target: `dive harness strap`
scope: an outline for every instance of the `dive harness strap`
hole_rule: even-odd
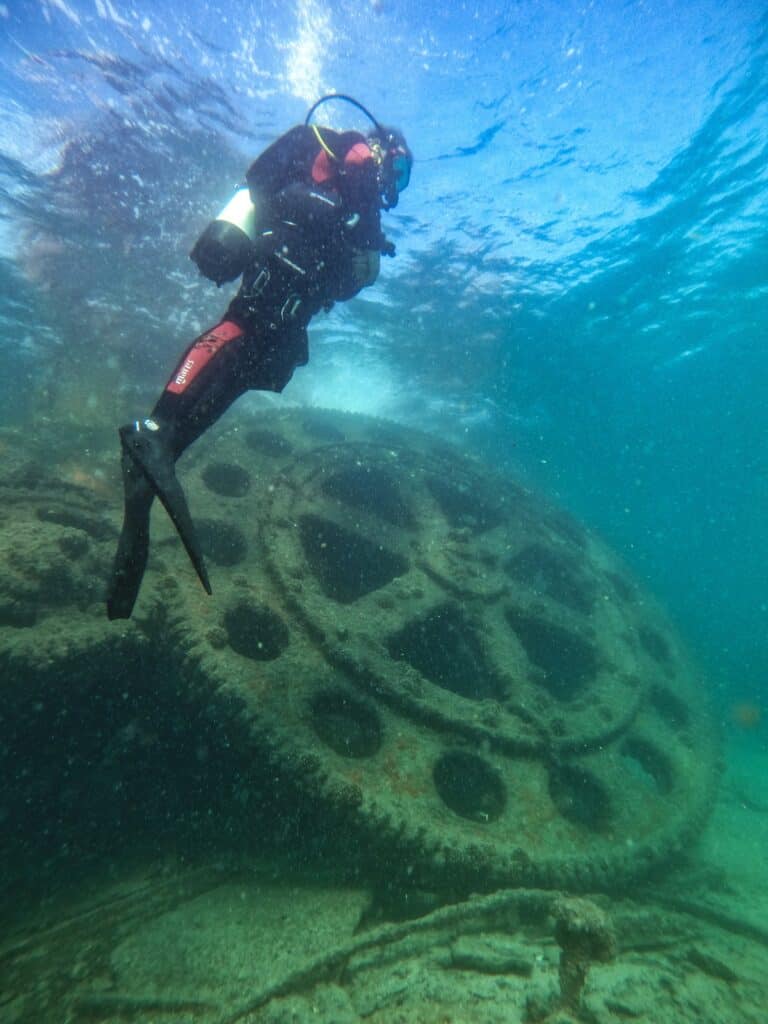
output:
[[[323,138],[318,126],[313,124],[311,127],[314,134],[319,144],[331,160],[332,160],[336,163],[340,163],[339,158],[331,149]]]

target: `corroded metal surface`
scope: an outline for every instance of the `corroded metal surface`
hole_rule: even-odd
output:
[[[756,1023],[763,1020],[766,997],[766,927],[748,926],[747,917],[763,920],[754,892],[729,885],[727,894],[700,886],[691,875],[678,876],[673,891],[636,892],[636,898],[589,900],[544,890],[510,888],[437,907],[409,919],[360,927],[368,898],[366,891],[295,874],[279,881],[273,865],[183,867],[168,861],[154,868],[125,870],[123,878],[92,879],[84,892],[73,891],[22,921],[9,924],[0,938],[0,1019],[11,1024],[166,1022],[193,1024],[358,1024],[371,1021],[420,1024],[426,1020],[470,1020],[483,1024],[512,1024],[533,1020],[569,1019],[636,1019],[668,1024]],[[562,962],[578,964],[586,985],[574,998]],[[685,907],[676,907],[681,881],[686,894]]]
[[[241,700],[260,742],[272,749],[275,763],[362,831],[369,845],[367,856],[391,861],[427,880],[481,886],[514,883],[585,888],[610,885],[677,854],[704,821],[715,780],[715,748],[697,677],[668,622],[603,543],[539,497],[435,439],[367,419],[319,413],[278,413],[249,430],[225,433],[198,455],[184,477],[208,532],[209,556],[226,570],[213,602],[204,602],[185,578],[183,610],[173,629],[189,666],[219,692]]]
[[[144,654],[177,667],[166,683],[170,692],[194,691],[270,756],[278,774],[289,777],[362,843],[349,851],[375,870],[390,863],[427,884],[490,888],[506,883],[580,889],[604,887],[645,871],[679,853],[704,822],[714,786],[716,753],[700,683],[670,625],[603,543],[540,497],[436,439],[371,419],[318,412],[272,412],[206,438],[179,467],[213,576],[214,598],[203,595],[161,510],[153,518],[153,555],[133,621],[107,624],[100,600],[116,537],[117,515],[105,518],[103,500],[83,490],[19,477],[7,482],[0,533],[0,643],[5,671],[39,689],[66,662],[68,677],[80,657],[83,680],[119,671],[129,687],[131,666],[144,673]]]

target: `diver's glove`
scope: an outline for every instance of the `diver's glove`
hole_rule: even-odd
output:
[[[380,266],[380,255],[378,251],[366,249],[354,249],[350,261],[352,274],[357,290],[367,287],[374,284],[379,274]]]

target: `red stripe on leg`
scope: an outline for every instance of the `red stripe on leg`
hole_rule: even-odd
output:
[[[164,390],[177,394],[183,393],[187,389],[200,373],[225,345],[244,334],[243,328],[233,322],[225,320],[209,331],[199,337],[189,349]]]

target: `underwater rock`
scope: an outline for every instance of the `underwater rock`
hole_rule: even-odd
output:
[[[713,955],[696,947],[691,947],[687,954],[688,961],[710,977],[724,981],[730,984],[737,982],[739,978],[738,974],[726,963]]]
[[[25,628],[50,615],[69,614],[73,608],[81,612],[100,601],[103,588],[103,575],[106,564],[106,541],[113,542],[116,533],[108,520],[92,508],[88,495],[69,485],[41,480],[35,489],[0,483],[0,627]]]
[[[578,1012],[581,1004],[582,992],[592,963],[609,961],[616,955],[617,949],[615,934],[609,916],[599,907],[587,899],[562,898],[554,906],[553,915],[555,919],[555,938],[561,949],[559,967],[560,996],[564,1009]]]
[[[513,974],[528,977],[533,973],[533,958],[523,944],[505,935],[486,934],[481,936],[460,936],[451,946],[451,966],[456,969],[474,971],[487,974]]]

